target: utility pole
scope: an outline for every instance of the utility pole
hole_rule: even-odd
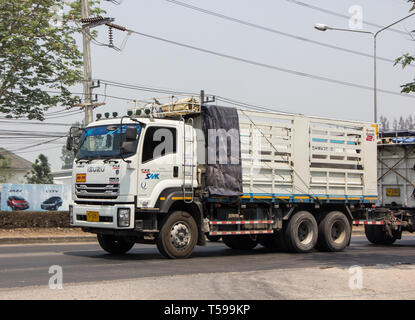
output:
[[[92,82],[91,59],[90,41],[89,34],[90,27],[84,24],[83,29],[83,52],[84,74],[84,82],[83,82],[85,102],[84,104],[85,118],[85,125],[91,123],[93,119],[92,91]],[[82,15],[82,19],[89,19],[89,9],[88,0],[81,0]]]

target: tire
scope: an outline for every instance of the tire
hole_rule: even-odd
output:
[[[219,235],[215,236],[211,235],[208,235],[206,236],[209,241],[214,242],[218,242],[221,238],[221,236]]]
[[[123,254],[127,252],[133,247],[135,243],[133,242],[129,242],[125,241],[122,237],[112,236],[114,235],[97,234],[98,241],[102,249],[112,254]]]
[[[289,221],[284,231],[284,235],[285,245],[289,252],[306,253],[311,252],[314,248],[317,242],[318,238],[318,226],[316,220],[312,214],[306,211],[299,211],[292,216]]]
[[[171,259],[182,258],[188,258],[192,253],[197,243],[198,237],[198,230],[197,225],[193,217],[188,213],[184,211],[176,211],[167,216],[163,224],[156,242],[159,252],[164,256]]]
[[[336,252],[344,250],[350,242],[351,234],[351,227],[350,223],[345,214],[339,211],[332,211],[325,216],[320,222],[318,226],[318,239],[317,243],[316,248],[321,251],[332,252]]]
[[[222,238],[225,245],[232,249],[239,250],[249,250],[254,248],[257,246],[258,242],[256,239],[249,235],[240,235],[236,236],[223,236]]]
[[[385,231],[382,226],[378,225],[365,225],[365,233],[366,237],[370,242],[374,244],[385,245],[390,245],[394,243],[397,239],[397,236],[391,237]]]

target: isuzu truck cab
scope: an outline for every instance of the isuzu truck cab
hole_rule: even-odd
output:
[[[376,125],[364,122],[338,120],[279,113],[240,109],[201,104],[194,97],[162,104],[156,102],[132,109],[124,116],[97,115],[97,120],[68,138],[68,148],[76,153],[73,168],[73,202],[70,208],[71,225],[96,234],[101,247],[109,253],[118,254],[127,252],[136,243],[156,244],[161,254],[169,258],[185,258],[190,256],[196,245],[205,245],[205,236],[222,236],[224,243],[232,249],[249,250],[260,244],[269,248],[278,248],[294,252],[309,252],[316,248],[323,251],[342,251],[349,245],[353,220],[364,215],[377,199],[376,170]]]

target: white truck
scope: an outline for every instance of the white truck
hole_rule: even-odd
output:
[[[367,239],[374,244],[389,245],[400,239],[403,231],[414,232],[415,226],[415,132],[407,131],[393,131],[389,132],[380,132],[378,142],[378,186],[379,200],[374,208],[369,211],[368,215],[372,220],[358,221],[359,224],[364,224]]]
[[[73,168],[73,202],[70,208],[71,225],[81,227],[84,231],[96,233],[101,247],[108,252],[118,254],[127,252],[136,243],[156,244],[161,254],[169,258],[185,258],[190,256],[196,245],[205,245],[205,236],[221,236],[225,244],[232,249],[249,250],[260,244],[269,248],[283,248],[290,251],[304,253],[316,249],[324,251],[340,251],[349,246],[353,222],[365,219],[377,200],[377,125],[367,122],[329,119],[299,115],[221,107],[213,104],[201,104],[193,97],[161,104],[157,101],[131,110],[124,116],[97,115],[97,120],[68,138],[68,148],[77,152]]]

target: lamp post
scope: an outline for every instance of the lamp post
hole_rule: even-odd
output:
[[[328,26],[324,24],[315,24],[315,29],[322,31],[332,30],[352,32],[359,33],[370,34],[373,36],[374,48],[374,120],[377,124],[377,37],[382,31],[386,30],[391,27],[412,16],[415,15],[415,11],[413,13],[387,26],[382,28],[376,32],[366,31],[365,30],[336,28]]]

